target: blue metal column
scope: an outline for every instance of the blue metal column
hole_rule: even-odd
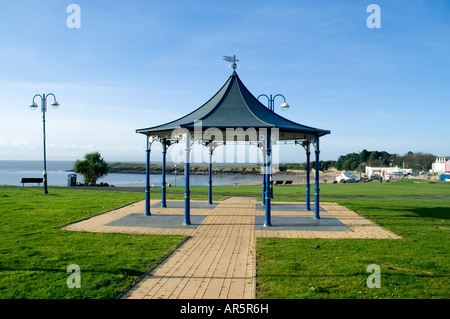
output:
[[[314,218],[316,219],[320,219],[320,213],[319,215],[320,205],[320,198],[319,177],[319,167],[320,169],[319,158],[320,151],[319,146],[319,137],[316,138],[315,151],[316,158],[315,161],[315,185],[314,212]]]
[[[305,210],[311,211],[310,200],[310,152],[310,143],[308,140],[306,147],[306,180],[305,199]]]
[[[167,207],[166,200],[166,160],[167,146],[167,142],[166,138],[163,138],[162,141],[162,181],[161,196],[162,194],[161,203],[161,207],[165,208]]]
[[[47,178],[46,157],[46,136],[45,125],[46,119],[45,121],[46,105],[46,96],[44,93],[42,96],[42,102],[41,100],[42,105],[41,107],[43,115],[42,114],[43,122],[43,172],[43,180],[44,194],[48,194],[48,182]]]
[[[212,156],[213,150],[211,146],[210,145],[209,152],[209,180],[208,197],[208,204],[213,204],[212,197]]]
[[[189,225],[191,224],[190,217],[190,167],[190,131],[185,134],[186,143],[185,154],[186,152],[185,169],[185,209],[184,220],[183,225]]]
[[[262,147],[263,159],[263,164],[262,181],[262,192],[261,205],[265,205],[265,201],[266,185],[266,175],[265,177],[266,171],[266,152],[265,147]]]
[[[145,198],[145,213],[146,217],[151,215],[150,208],[150,137],[147,137],[146,158],[146,177]]]
[[[271,174],[271,134],[269,131],[266,136],[267,136],[266,141],[266,148],[267,156],[266,160],[264,164],[266,170],[265,173],[265,219],[264,226],[271,226],[271,190],[270,186]]]

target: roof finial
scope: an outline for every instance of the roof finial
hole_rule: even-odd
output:
[[[229,66],[232,67],[234,71],[238,66],[236,63],[237,62],[240,60],[237,60],[235,54],[233,57],[229,56],[224,56],[223,59],[224,60],[228,62],[232,62],[233,63]]]

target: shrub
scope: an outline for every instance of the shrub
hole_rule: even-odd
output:
[[[95,152],[93,153],[89,153],[85,154],[84,160],[77,160],[74,165],[74,169],[73,169],[76,173],[80,173],[83,177],[86,184],[90,185],[91,184],[95,185],[98,179],[108,173],[109,167],[107,163],[101,156],[99,152]]]

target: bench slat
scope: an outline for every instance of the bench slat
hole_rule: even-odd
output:
[[[38,183],[38,187],[39,185],[39,184],[43,182],[43,178],[23,178],[22,177],[21,182],[23,184],[23,188],[25,183]]]
[[[39,183],[43,182],[43,178],[22,178],[21,183]]]

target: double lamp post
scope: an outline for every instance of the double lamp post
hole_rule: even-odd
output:
[[[48,93],[50,94],[41,94],[43,95],[37,94],[32,98],[32,103],[29,107],[33,110],[37,110],[38,106],[35,101],[36,97],[39,97],[41,100],[41,107],[43,122],[43,180],[44,194],[48,194],[48,183],[47,179],[46,158],[46,142],[45,119],[45,114],[47,110],[47,98],[50,96],[54,97],[53,98],[53,103],[51,104],[52,108],[56,109],[60,106],[56,99],[55,95],[52,93]]]

